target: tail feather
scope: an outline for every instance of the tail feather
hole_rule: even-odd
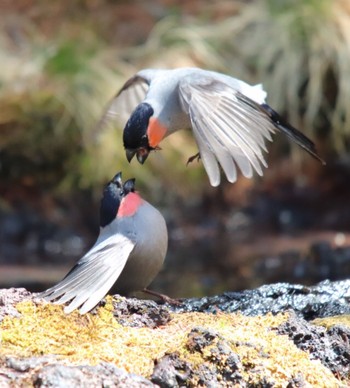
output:
[[[324,165],[326,164],[324,160],[318,155],[315,145],[311,140],[298,130],[285,121],[282,117],[267,104],[262,104],[261,108],[270,118],[273,122],[275,126],[289,138],[295,142],[304,149],[316,159],[320,161]]]

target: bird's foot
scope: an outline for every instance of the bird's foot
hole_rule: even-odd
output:
[[[180,300],[174,299],[166,295],[159,293],[155,291],[150,290],[146,288],[145,287],[142,291],[142,292],[155,296],[159,298],[166,303],[174,305],[181,305],[182,303]]]
[[[198,151],[198,153],[194,155],[189,158],[186,164],[187,167],[188,165],[188,164],[193,162],[196,158],[198,163],[200,159],[200,154]]]

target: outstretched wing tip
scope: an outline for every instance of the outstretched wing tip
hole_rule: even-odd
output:
[[[89,311],[97,305],[108,292],[119,277],[127,261],[130,254],[134,247],[134,243],[129,239],[120,233],[111,235],[106,238],[98,240],[94,246],[77,264],[62,281],[55,286],[43,292],[44,298],[47,301],[57,305],[66,303],[70,303],[64,307],[64,311],[67,315],[78,308],[82,315]],[[120,254],[116,258],[116,252]]]
[[[211,180],[209,176],[209,180],[212,187],[218,187],[220,184],[220,179]]]
[[[193,131],[201,156],[202,160],[210,181],[211,186],[215,187],[220,184],[220,173],[217,168],[219,163],[228,181],[234,183],[237,178],[237,167],[245,177],[252,178],[255,170],[259,176],[263,175],[262,166],[267,166],[262,152],[266,150],[265,140],[272,140],[271,133],[275,132],[275,128],[261,111],[258,104],[237,89],[219,79],[204,77],[196,81],[188,79],[180,85],[180,100],[184,111],[189,114],[192,124]]]
[[[67,313],[67,315],[73,312],[75,310],[69,307],[71,306],[67,305],[69,306],[65,306],[63,310],[66,315]]]
[[[124,84],[109,102],[100,118],[95,125],[96,132],[108,126],[115,117],[120,124],[126,122],[132,112],[141,101],[145,98],[150,81],[139,74],[136,74],[127,80]]]

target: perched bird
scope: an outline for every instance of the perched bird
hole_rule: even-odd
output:
[[[93,247],[80,259],[63,280],[40,295],[48,301],[54,301],[58,304],[69,303],[64,310],[67,314],[80,307],[80,313],[83,314],[91,310],[107,293],[116,282],[114,290],[124,295],[134,291],[147,291],[153,293],[146,289],[158,273],[162,267],[167,250],[168,238],[166,224],[164,219],[160,212],[142,198],[135,190],[135,179],[129,179],[123,185],[120,172],[105,187],[100,208],[100,232],[97,240]]]
[[[149,69],[142,70],[127,81],[111,102],[99,123],[98,129],[112,118],[118,118],[126,123],[123,134],[123,141],[129,163],[136,153],[139,162],[143,164],[152,150],[157,150],[161,141],[175,131],[188,128],[192,129],[199,151],[197,155],[189,158],[189,162],[199,156],[202,160],[212,186],[218,186],[220,182],[220,164],[229,182],[235,182],[237,178],[237,165],[245,177],[252,177],[254,169],[259,175],[263,175],[262,166],[267,167],[262,151],[266,151],[265,139],[272,141],[271,134],[278,130],[282,132],[317,159],[324,163],[317,154],[313,142],[287,122],[265,102],[266,94],[261,85],[252,86],[242,81],[220,73],[196,68],[180,68],[171,70]]]

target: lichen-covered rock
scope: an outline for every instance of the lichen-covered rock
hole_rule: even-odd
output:
[[[145,387],[149,386],[172,387],[195,387],[199,386],[216,387],[273,387],[277,386],[294,387],[341,387],[350,384],[350,319],[343,315],[329,318],[314,318],[327,316],[332,312],[346,311],[348,307],[345,303],[350,283],[346,282],[324,283],[314,287],[307,287],[282,284],[260,287],[259,289],[207,298],[184,300],[182,306],[172,306],[155,302],[121,297],[107,297],[92,312],[82,316],[77,312],[66,315],[61,306],[50,304],[22,289],[0,290],[0,387],[107,387]],[[337,311],[332,303],[335,294],[339,298]],[[241,313],[231,313],[239,305],[243,308]],[[308,322],[304,317],[315,319]],[[267,311],[270,306],[274,314]]]
[[[325,327],[317,326],[297,317],[294,313],[291,313],[287,321],[277,328],[277,333],[288,336],[298,348],[309,353],[312,359],[319,360],[336,375],[342,378],[350,378],[350,328],[337,325],[327,330]]]
[[[32,300],[33,296],[30,292],[23,288],[12,288],[8,289],[0,289],[0,323],[4,317],[7,316],[19,317],[20,315],[16,308],[15,309],[15,304],[22,301],[27,299]]]

